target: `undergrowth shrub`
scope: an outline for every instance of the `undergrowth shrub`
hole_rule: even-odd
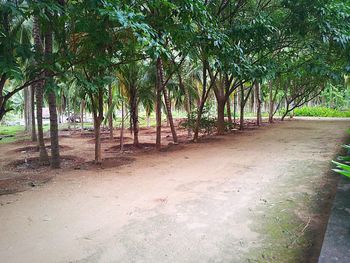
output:
[[[205,108],[204,108],[199,125],[199,131],[204,133],[207,134],[212,134],[216,127],[216,119],[210,116],[210,112]],[[197,110],[194,110],[187,119],[180,123],[180,126],[185,128],[194,131],[196,126],[197,112]]]
[[[320,117],[350,117],[350,110],[344,111],[342,111],[335,109],[323,107],[302,107],[294,110],[294,115],[297,116],[301,116]]]

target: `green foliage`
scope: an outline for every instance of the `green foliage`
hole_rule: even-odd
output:
[[[209,134],[213,133],[216,126],[216,119],[212,117],[211,118],[210,112],[208,108],[204,108],[203,113],[200,120],[199,126],[199,130],[205,134]],[[197,116],[198,111],[195,109],[196,110],[192,111],[188,119],[187,119],[180,124],[181,127],[189,129],[194,132],[196,126]]]
[[[301,116],[320,117],[350,117],[350,110],[346,111],[342,111],[334,109],[323,107],[302,107],[294,110],[294,115],[297,116]]]
[[[349,178],[350,178],[350,165],[344,164],[339,162],[333,161],[331,162],[336,165],[336,169],[332,169],[332,170]]]
[[[350,178],[350,145],[346,144],[344,144],[343,147],[344,148],[347,150],[348,154],[347,156],[340,156],[336,159],[338,159],[338,161],[334,161],[333,159],[332,163],[335,164],[336,168],[331,170],[336,172],[345,176],[346,177]]]
[[[0,20],[0,87],[0,119],[11,109],[20,109],[18,97],[11,92],[18,93],[24,83],[39,76],[41,71],[48,70],[56,75],[43,87],[47,90],[54,89],[62,105],[67,98],[75,111],[80,100],[84,100],[89,110],[105,108],[107,86],[114,82],[122,74],[126,91],[121,96],[127,98],[136,97],[136,102],[150,114],[154,108],[156,77],[155,60],[161,56],[164,67],[164,78],[167,82],[166,89],[176,110],[206,103],[215,109],[213,91],[226,99],[233,93],[238,83],[273,82],[276,102],[288,102],[287,111],[303,105],[324,90],[320,96],[328,108],[346,109],[349,105],[350,94],[346,82],[346,75],[350,70],[350,27],[348,22],[350,15],[349,1],[332,0],[302,1],[281,0],[271,1],[209,1],[195,0],[117,1],[111,0],[89,1],[65,1],[65,5],[59,5],[60,1],[1,1]],[[34,42],[31,35],[34,16],[38,18],[43,39],[50,28],[53,32],[54,48],[49,58],[35,51]],[[313,109],[303,108],[295,111],[295,115],[316,116],[349,116],[347,112],[317,108]],[[200,125],[202,130],[209,132],[216,123],[208,114],[209,108],[203,115]],[[191,113],[187,126],[195,125]],[[269,93],[263,89],[263,102]],[[106,115],[112,114],[112,109]]]

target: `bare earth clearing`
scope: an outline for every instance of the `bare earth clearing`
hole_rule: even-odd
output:
[[[285,122],[215,138],[204,144],[179,145],[179,150],[136,155],[135,160],[126,158],[124,166],[99,169],[77,163],[79,170],[66,169],[56,172],[37,172],[45,178],[53,178],[49,183],[36,186],[25,192],[0,196],[0,261],[5,262],[316,262],[322,240],[337,177],[329,173],[330,161],[339,150],[349,125],[348,121],[298,121]],[[62,145],[68,147],[61,153],[68,155],[81,156],[92,159],[90,138],[62,138]],[[5,167],[11,159],[24,153],[14,151],[24,144],[11,144],[11,146],[0,146],[0,166]],[[3,179],[12,175],[11,171],[3,172]],[[115,154],[111,150],[106,157],[111,157]]]

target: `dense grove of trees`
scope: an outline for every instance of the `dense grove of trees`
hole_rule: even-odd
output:
[[[206,111],[210,107],[216,109],[216,127],[218,135],[235,126],[236,112],[240,109],[240,128],[243,129],[244,107],[252,107],[256,112],[258,126],[261,122],[262,105],[267,106],[271,123],[277,110],[284,109],[283,119],[295,108],[320,98],[333,86],[339,92],[348,85],[347,75],[350,70],[350,0],[159,0],[145,1],[87,0],[68,1],[63,0],[31,1],[9,0],[0,2],[0,120],[10,111],[16,108],[16,94],[24,93],[27,125],[32,133],[32,141],[38,140],[41,162],[57,169],[60,165],[58,134],[58,122],[63,113],[80,113],[82,119],[86,111],[91,112],[94,120],[95,142],[95,162],[102,162],[100,133],[101,125],[107,120],[113,138],[113,117],[116,109],[123,110],[123,124],[127,111],[136,147],[139,143],[138,136],[140,108],[145,112],[148,123],[152,111],[156,116],[156,144],[159,149],[161,142],[161,124],[163,111],[171,128],[174,144],[178,141],[172,112],[175,107],[187,113],[188,134],[197,142]],[[43,135],[42,106],[46,101],[49,108],[50,116],[51,161],[46,151]]]

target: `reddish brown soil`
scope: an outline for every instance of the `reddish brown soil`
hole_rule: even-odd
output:
[[[95,165],[93,161],[94,157],[94,131],[66,130],[61,130],[59,136],[61,153],[68,151],[70,156],[62,160],[62,170],[69,171],[79,169],[103,169],[121,166],[133,162],[132,156],[143,154],[150,151],[155,151],[155,128],[141,128],[139,134],[139,139],[140,143],[139,147],[135,147],[132,143],[132,136],[129,132],[129,130],[125,130],[124,141],[124,151],[120,153],[120,130],[114,130],[114,140],[109,139],[109,131],[105,130],[101,130],[101,135],[103,158],[103,162],[99,165]],[[23,140],[0,145],[0,166],[4,168],[0,172],[0,193],[12,193],[29,189],[31,184],[46,181],[47,178],[52,178],[54,172],[48,167],[39,166],[37,161],[38,155],[38,148],[36,144],[27,140]],[[175,150],[181,148],[171,146],[172,139],[170,127],[163,126],[162,133],[163,152]],[[179,142],[188,144],[187,131],[178,128]],[[45,144],[50,143],[50,138],[45,138]],[[50,145],[47,145],[48,154],[50,154]],[[69,161],[71,159],[75,161]]]
[[[162,139],[164,152],[157,151],[124,153],[104,151],[119,144],[115,141],[102,143],[104,166],[100,167],[93,164],[94,145],[87,142],[92,138],[71,137],[61,138],[61,144],[74,147],[68,154],[83,159],[81,166],[69,165],[57,170],[17,172],[7,168],[9,163],[37,157],[39,153],[20,154],[12,151],[17,148],[35,144],[27,143],[23,145],[13,144],[0,145],[1,181],[11,180],[13,188],[7,187],[7,194],[22,187],[30,190],[20,193],[0,196],[0,258],[5,262],[236,262],[317,262],[317,254],[320,247],[337,177],[329,174],[329,163],[343,142],[348,123],[337,121],[288,121],[263,127],[202,140],[206,144],[191,144],[169,145],[165,133]],[[155,135],[153,129],[140,132],[140,143],[155,143]],[[187,130],[179,130],[179,136],[187,136]],[[31,183],[32,178],[42,181]],[[112,167],[117,162],[119,167]]]
[[[99,169],[105,169],[117,167],[130,164],[134,161],[135,161],[135,158],[127,157],[119,156],[121,157],[114,157],[104,158],[102,161],[102,163],[96,164],[94,161],[90,161],[83,163],[78,167],[76,169],[94,170]]]
[[[141,151],[141,150],[145,151],[150,150],[154,150],[155,148],[155,143],[139,143],[138,147],[131,143],[127,143],[123,145],[123,150],[126,151],[133,151],[133,152],[137,151]],[[109,148],[105,149],[106,152],[120,152],[120,145],[116,145]]]
[[[31,145],[29,146],[28,146],[17,148],[13,150],[14,152],[19,153],[23,152],[32,153],[39,152],[39,148],[40,147]],[[59,145],[60,151],[64,151],[71,150],[72,148],[72,147],[65,145]],[[46,148],[48,150],[52,149],[51,148],[51,145],[47,145]]]

